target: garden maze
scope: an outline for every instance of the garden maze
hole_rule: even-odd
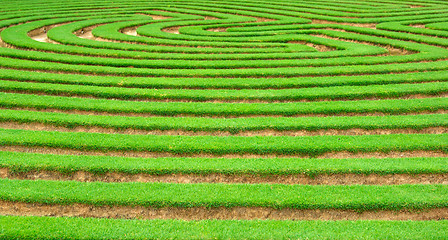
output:
[[[165,238],[268,239],[285,238],[324,239],[447,238],[448,222],[448,2],[440,0],[339,0],[274,1],[192,0],[159,1],[155,0],[67,1],[16,0],[1,2],[0,27],[0,239],[108,239]]]

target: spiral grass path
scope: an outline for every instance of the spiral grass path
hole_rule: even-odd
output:
[[[113,1],[61,1],[21,0],[1,3],[0,11],[0,107],[0,239],[146,239],[150,238],[249,239],[342,239],[436,239],[447,238],[448,210],[448,3],[439,0],[341,1],[322,0],[288,1],[177,0],[173,1],[123,0]]]

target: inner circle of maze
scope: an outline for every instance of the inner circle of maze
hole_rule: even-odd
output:
[[[447,6],[441,2],[426,4],[407,2],[400,3],[364,2],[353,4],[319,1],[306,3],[282,1],[274,3],[263,1],[250,1],[243,3],[231,1],[166,1],[107,3],[95,2],[77,3],[61,7],[58,3],[37,4],[32,2],[20,12],[14,12],[14,4],[5,3],[2,20],[0,24],[2,68],[33,71],[33,76],[39,72],[104,76],[157,77],[174,78],[178,77],[213,78],[210,82],[195,85],[172,80],[171,84],[178,83],[177,87],[192,88],[283,88],[304,85],[300,77],[324,76],[371,75],[365,80],[360,80],[355,83],[361,85],[369,82],[386,83],[370,78],[381,78],[386,74],[394,73],[394,77],[417,72],[442,71],[446,69],[447,43]],[[296,78],[287,84],[273,81],[269,84],[260,85],[257,78]],[[107,85],[112,83],[82,81],[81,77],[76,84],[97,85]],[[155,80],[146,86],[174,87],[168,82],[162,83]],[[249,82],[220,79],[216,78],[254,78]],[[335,81],[327,85],[346,85]],[[314,86],[325,85],[316,80]],[[420,78],[412,81],[430,81]]]

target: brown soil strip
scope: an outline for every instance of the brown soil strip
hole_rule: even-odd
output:
[[[37,29],[31,30],[33,31],[28,32],[28,36],[32,39],[41,42],[43,42],[55,44],[61,44],[48,38],[47,33],[47,31],[53,28],[57,27],[71,23],[72,22],[65,22],[67,23],[63,23],[46,26]]]
[[[81,38],[97,41],[108,42],[119,42],[113,40],[96,37],[92,34],[92,30],[97,27],[99,26],[106,25],[104,24],[98,24],[83,28],[74,32],[75,35]]]
[[[98,41],[104,41],[101,39],[95,39],[97,38],[93,35],[91,30],[83,29],[84,30],[80,30],[75,34],[79,37],[85,39],[93,40]],[[109,42],[108,40],[107,42]]]
[[[269,115],[261,114],[257,115],[253,114],[237,116],[235,115],[209,115],[203,114],[199,117],[210,118],[238,118],[261,117],[317,117],[340,116],[379,116],[402,115],[411,115],[434,114],[448,114],[448,109],[440,109],[435,111],[427,111],[413,112],[398,114],[394,114],[378,112],[368,113],[357,113],[323,114],[298,114],[289,116],[279,115]],[[180,117],[198,117],[198,115],[188,114],[164,115],[158,115],[150,113],[117,112],[90,111],[73,109],[71,110],[53,109],[51,108],[39,109],[28,107],[9,107],[7,109],[16,110],[41,111],[39,112],[54,112],[71,114],[90,115],[118,116],[135,117],[153,117],[157,116]],[[5,109],[5,108],[0,107],[0,109]]]
[[[50,29],[64,25],[71,23],[72,22],[65,22],[67,23],[62,23],[50,25],[35,29],[29,32],[28,31],[28,36],[31,37],[38,36],[36,35],[46,34]]]
[[[32,37],[31,37],[32,39],[40,42],[56,44],[60,44],[61,43],[52,40],[48,38],[46,33],[41,33],[43,34],[35,35]]]
[[[68,128],[61,126],[57,126],[35,122],[28,123],[6,122],[0,122],[0,128],[7,129],[20,129],[36,131],[47,131],[70,132],[86,132],[95,133],[118,134],[143,135],[174,135],[197,136],[311,136],[334,135],[378,135],[401,134],[439,134],[448,133],[448,127],[435,127],[420,129],[412,129],[408,128],[402,129],[362,129],[358,128],[348,129],[324,129],[312,131],[308,130],[292,130],[282,131],[270,129],[263,130],[247,131],[236,133],[232,133],[228,131],[191,131],[179,129],[167,130],[158,130],[126,129],[119,130],[112,128],[106,128],[95,126],[78,126],[74,128]]]
[[[400,55],[406,55],[415,54],[416,52],[401,48],[399,48],[389,45],[383,45],[370,42],[361,41],[348,39],[344,39],[333,37],[328,36],[326,35],[310,34],[310,36],[314,36],[316,37],[330,39],[340,41],[356,43],[360,44],[367,45],[375,46],[387,49],[389,52],[388,56],[389,55],[395,56]]]
[[[216,32],[226,32],[229,27],[219,27],[217,28],[210,28],[206,29],[207,31]]]
[[[4,29],[5,31],[6,27],[2,27],[1,29],[0,27],[0,34]],[[0,43],[3,43],[3,41],[1,37],[0,38]]]
[[[49,43],[50,41],[50,39],[48,38],[46,33],[44,33],[42,34],[33,36],[32,39],[33,39],[40,42],[45,42]]]
[[[0,168],[0,178],[27,180],[45,180],[68,181],[93,182],[153,182],[176,183],[220,183],[233,184],[237,183],[250,184],[286,184],[291,185],[295,184],[308,185],[387,185],[414,184],[448,184],[448,174],[417,174],[413,175],[405,174],[389,174],[385,175],[371,174],[367,175],[363,174],[322,174],[311,177],[305,174],[285,175],[235,174],[234,175],[217,173],[207,174],[172,174],[158,175],[141,173],[139,174],[129,174],[117,172],[110,172],[102,174],[97,174],[84,171],[78,171],[71,173],[63,173],[55,171],[50,171],[42,170],[23,172],[12,172],[7,168]]]
[[[312,24],[329,24],[346,25],[358,27],[362,27],[367,28],[376,29],[376,27],[377,23],[355,23],[339,22],[323,20],[316,19],[312,19],[311,25]]]
[[[174,27],[169,27],[161,29],[161,31],[174,34],[180,34],[179,31],[180,28],[184,26],[172,26]]]
[[[317,158],[334,158],[338,159],[355,158],[401,158],[424,157],[448,157],[448,153],[441,152],[435,151],[413,151],[399,152],[395,151],[387,152],[373,152],[359,153],[355,153],[344,151],[339,152],[333,152],[325,153],[321,155],[317,156]]]
[[[412,27],[421,28],[425,28],[426,25],[424,24],[412,24],[408,26]]]
[[[98,206],[82,204],[62,205],[54,205],[35,203],[12,202],[0,201],[0,214],[5,215],[28,216],[53,216],[76,217],[112,218],[129,219],[175,219],[192,220],[215,219],[233,219],[248,220],[261,219],[284,220],[437,220],[448,219],[448,208],[442,208],[419,210],[404,210],[394,211],[388,210],[366,211],[360,212],[352,210],[326,209],[276,209],[264,207],[237,207],[227,208],[223,207],[213,208],[198,207],[186,208],[156,208],[136,206]]]
[[[134,36],[138,36],[137,32],[137,28],[139,27],[133,26],[135,27],[130,27],[122,29],[119,31],[122,32],[124,34]]]
[[[146,158],[173,157],[190,157],[213,158],[219,157],[222,158],[289,158],[293,157],[302,158],[321,158],[319,159],[328,158],[344,159],[353,158],[399,158],[422,157],[448,157],[448,152],[436,151],[409,151],[401,152],[395,151],[387,152],[364,152],[354,153],[345,151],[325,153],[317,156],[294,154],[289,155],[271,154],[228,154],[220,155],[208,153],[183,154],[179,154],[164,152],[153,152],[121,151],[116,151],[82,150],[57,148],[45,147],[8,146],[2,145],[4,146],[0,146],[0,151],[23,152],[64,155],[82,155],[105,156],[131,157]]]
[[[203,16],[204,18],[204,20],[219,20],[220,18],[215,17],[211,16]]]

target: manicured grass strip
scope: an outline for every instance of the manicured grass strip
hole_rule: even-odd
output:
[[[395,98],[403,96],[416,94],[427,95],[436,95],[448,92],[448,82],[436,82],[412,84],[396,84],[380,85],[358,86],[343,86],[318,88],[284,89],[252,90],[254,89],[238,90],[233,89],[219,90],[203,90],[181,89],[149,89],[87,86],[60,84],[37,83],[10,81],[5,81],[0,79],[0,90],[13,91],[23,91],[31,93],[60,94],[98,97],[103,98],[132,99],[171,99],[175,100],[184,99],[194,101],[221,100],[262,100],[266,101],[285,100],[294,100],[343,99],[361,99],[371,97],[388,98]]]
[[[448,98],[399,99],[383,100],[334,101],[310,102],[268,103],[232,103],[190,102],[139,102],[119,100],[103,99],[92,99],[68,97],[31,95],[26,94],[6,93],[0,93],[0,107],[26,107],[42,109],[84,110],[91,111],[134,113],[148,113],[158,115],[176,115],[180,114],[203,115],[219,115],[223,116],[228,115],[238,116],[251,115],[279,115],[318,114],[366,113],[378,112],[389,113],[403,113],[427,111],[435,111],[443,109],[448,109]]]
[[[65,72],[75,73],[107,75],[128,76],[155,77],[225,77],[229,78],[238,77],[264,77],[268,76],[277,77],[321,76],[334,76],[345,75],[368,74],[378,74],[401,73],[420,71],[437,70],[448,70],[447,61],[443,61],[410,63],[386,64],[371,65],[345,66],[311,67],[289,67],[267,68],[228,69],[186,69],[132,68],[101,66],[79,65],[28,60],[0,57],[0,67],[28,70]]]
[[[205,131],[228,131],[232,133],[237,133],[243,131],[250,131],[271,129],[280,131],[297,130],[346,129],[358,128],[365,129],[401,129],[405,128],[418,129],[433,127],[448,127],[448,118],[446,114],[399,115],[373,116],[352,116],[320,117],[302,117],[298,118],[284,117],[257,117],[235,118],[212,118],[190,117],[136,117],[93,115],[84,115],[49,112],[45,112],[21,110],[0,109],[0,122],[5,122],[34,123],[34,122],[71,128],[80,126],[89,127],[99,127],[119,129],[166,130]]]
[[[35,170],[47,170],[65,173],[84,171],[95,173],[118,172],[130,174],[144,173],[157,175],[181,173],[208,174],[212,173],[235,174],[285,175],[294,174],[305,174],[309,175],[354,173],[361,174],[421,174],[448,173],[448,158],[433,158],[429,157],[413,158],[379,158],[329,159],[289,158],[173,158],[139,158],[81,155],[60,155],[14,152],[0,151],[0,167],[8,168],[16,172],[25,172]]]
[[[127,183],[114,183],[92,182],[26,180],[0,179],[0,200],[17,202],[30,202],[52,204],[69,204],[80,203],[92,205],[111,205],[169,207],[260,207],[310,209],[394,210],[405,209],[423,209],[448,207],[448,186],[443,184],[425,185],[356,185],[336,186],[316,185],[248,184],[212,184],[208,183],[194,184],[146,183],[131,182]]]
[[[129,77],[107,76],[95,76],[38,72],[9,69],[1,69],[0,74],[1,79],[39,82],[50,83],[61,83],[82,85],[99,86],[133,87],[148,88],[194,88],[205,89],[210,88],[251,89],[282,88],[316,87],[360,85],[407,83],[432,82],[434,81],[446,82],[448,78],[448,71],[433,71],[412,73],[396,74],[388,74],[352,76],[325,77],[279,78],[173,78],[153,78]]]
[[[401,151],[414,151],[418,150],[431,151],[441,151],[448,152],[448,134],[409,134],[342,136],[308,136],[300,137],[278,136],[260,136],[250,137],[228,136],[223,137],[217,136],[184,136],[162,135],[135,135],[70,132],[30,131],[25,130],[5,129],[0,129],[0,145],[33,146],[106,151],[138,151],[165,152],[179,154],[209,153],[216,154],[296,154],[317,155],[329,152],[349,151],[354,152],[378,152]]]
[[[287,221],[265,220],[210,220],[194,221],[172,220],[132,220],[110,219],[78,218],[18,216],[0,216],[0,239],[139,239],[320,239],[369,239],[373,240],[380,239],[443,239],[448,237],[446,230],[448,226],[448,220],[436,221]]]

